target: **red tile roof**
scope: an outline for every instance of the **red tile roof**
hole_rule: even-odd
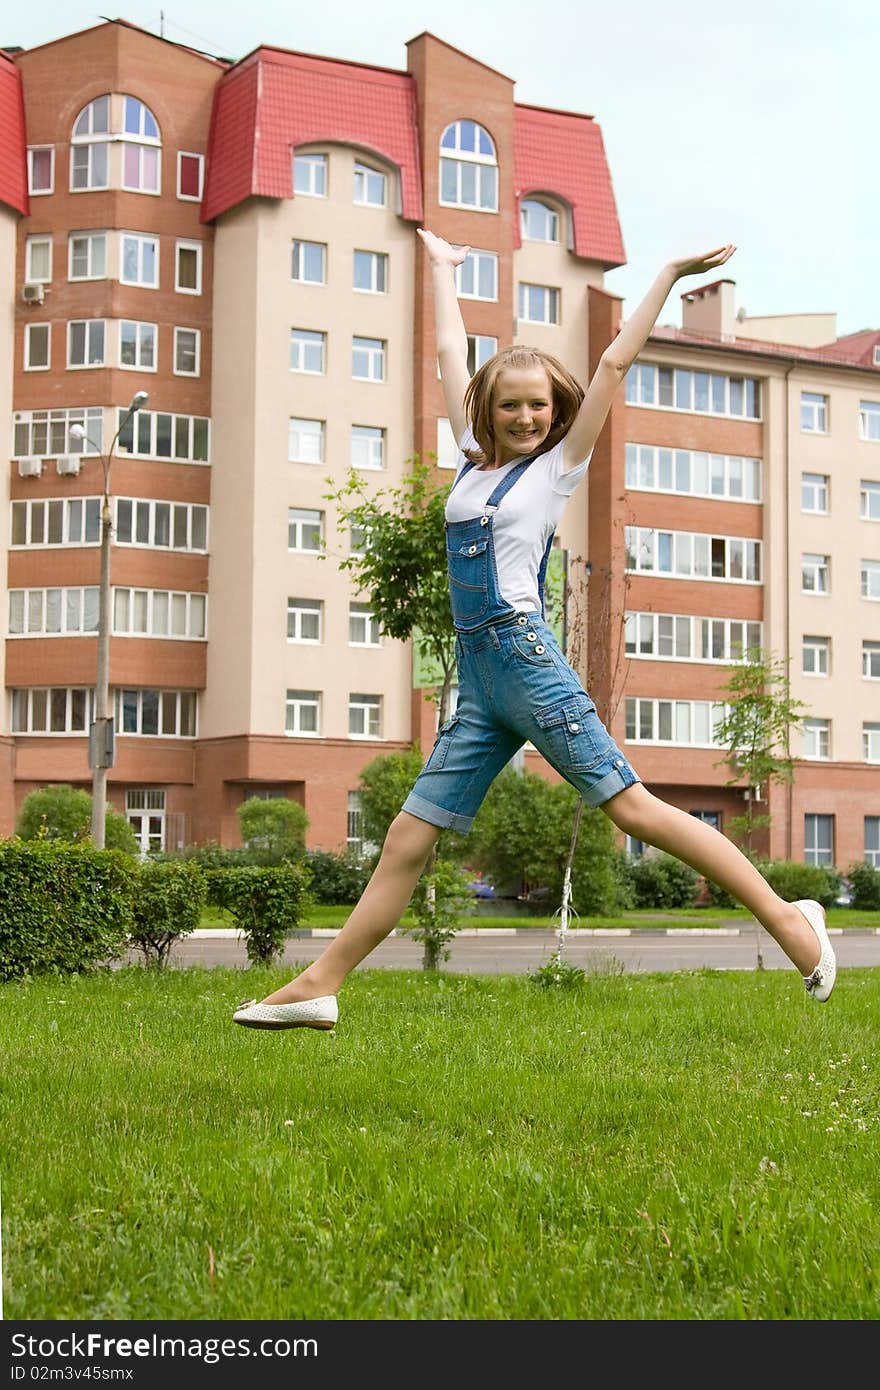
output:
[[[0,201],[21,214],[29,215],[25,126],[21,76],[17,66],[4,54],[0,53],[0,130],[3,134],[0,144]]]
[[[677,344],[683,347],[708,347],[727,353],[740,352],[790,360],[795,359],[820,365],[865,367],[873,368],[873,343],[880,343],[880,330],[868,330],[839,339],[830,344],[817,347],[809,347],[741,337],[725,338],[713,334],[690,332],[670,326],[660,325],[651,330],[649,342]],[[866,340],[858,345],[853,345],[851,339]]]
[[[252,195],[284,199],[293,197],[291,151],[295,146],[321,140],[337,140],[371,150],[400,167],[403,217],[422,221],[422,186],[418,147],[416,94],[412,78],[405,73],[262,47],[221,77],[215,92],[202,220],[212,220]]]
[[[531,106],[517,105],[515,109],[515,186],[518,200],[532,193],[556,194],[572,208],[575,254],[601,263],[607,268],[623,265],[626,259],[611,180],[600,127],[592,117]],[[515,234],[519,237],[519,222],[517,218]]]

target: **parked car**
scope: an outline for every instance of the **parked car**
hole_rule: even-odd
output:
[[[477,878],[468,883],[467,887],[474,897],[480,899],[495,899],[497,895],[494,887],[489,881]]]
[[[834,901],[834,906],[839,907],[851,907],[853,902],[853,887],[851,882],[847,878],[841,879],[838,893]]]

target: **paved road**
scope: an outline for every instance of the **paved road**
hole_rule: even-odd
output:
[[[568,937],[564,958],[585,969],[603,969],[618,961],[627,973],[679,971],[706,968],[724,970],[753,970],[755,963],[755,935],[723,936],[696,935],[674,936],[640,934],[627,936]],[[527,973],[550,957],[556,943],[556,933],[532,931],[508,935],[459,937],[451,943],[451,958],[442,968],[459,973]],[[247,966],[245,947],[234,939],[201,938],[184,940],[173,947],[170,964],[180,966]],[[868,932],[831,937],[840,967],[880,966],[880,936]],[[422,947],[405,937],[391,937],[379,946],[360,968],[422,968]],[[283,957],[287,964],[309,963],[326,947],[327,937],[289,940]],[[766,969],[791,968],[789,961],[766,934],[761,938]]]

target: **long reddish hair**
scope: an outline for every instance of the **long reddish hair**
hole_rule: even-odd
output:
[[[584,398],[584,390],[558,359],[542,350],[524,346],[514,345],[503,349],[485,362],[470,379],[464,398],[465,414],[478,447],[464,450],[465,456],[472,462],[479,465],[494,461],[496,445],[492,417],[493,395],[499,373],[505,369],[526,370],[538,367],[546,371],[550,382],[553,413],[550,431],[537,452],[544,453],[553,448],[569,430]]]

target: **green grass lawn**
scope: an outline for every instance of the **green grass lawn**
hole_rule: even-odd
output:
[[[828,1007],[809,1002],[795,972],[596,975],[571,992],[543,991],[527,978],[373,970],[354,974],[342,995],[336,1031],[251,1032],[230,1024],[231,1007],[282,982],[285,971],[175,970],[164,974],[132,967],[73,979],[43,979],[0,986],[0,1114],[5,1316],[11,1319],[874,1319],[880,1294],[880,1069],[877,1040],[880,971],[846,970]]]

